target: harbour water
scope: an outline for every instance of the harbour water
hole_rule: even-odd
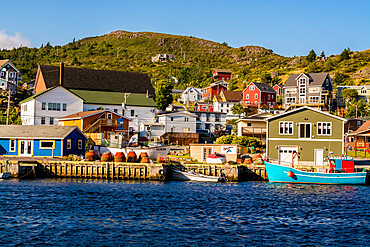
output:
[[[269,246],[294,246],[303,245],[326,246],[370,246],[370,186],[338,186],[275,184],[262,182],[230,183],[154,182],[89,180],[72,179],[42,179],[38,180],[0,180],[0,245],[11,246],[117,246],[121,245],[138,246],[242,246],[246,245]]]

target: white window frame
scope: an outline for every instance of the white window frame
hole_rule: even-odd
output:
[[[41,125],[45,125],[46,123],[46,118],[45,117],[41,117],[40,123]]]
[[[332,134],[332,122],[317,122],[317,135],[322,136],[331,136]],[[326,133],[324,135],[324,129]],[[331,133],[328,133],[329,132]]]
[[[250,91],[254,91],[255,90],[255,86],[253,85],[252,84],[249,88]]]
[[[16,139],[10,139],[9,142],[9,152],[16,152],[16,143],[17,145]]]
[[[249,94],[246,94],[246,99],[249,100]]]
[[[83,149],[83,141],[82,140],[78,140],[78,149]]]
[[[107,113],[107,119],[112,119],[113,116],[112,113]]]
[[[258,99],[258,95],[259,94],[255,93],[255,99]]]
[[[55,149],[55,141],[53,140],[40,140],[39,143],[39,149]],[[52,147],[43,147],[42,143],[43,144],[44,143],[52,143]]]
[[[42,102],[41,110],[46,110],[47,109],[47,105],[46,102]]]
[[[279,121],[279,134],[282,135],[293,135],[294,131],[294,125],[293,121]]]
[[[68,150],[69,149],[70,150],[72,146],[72,140],[70,139],[65,140],[67,141],[66,145],[67,144],[66,146]]]
[[[49,117],[49,125],[54,125],[54,117]]]

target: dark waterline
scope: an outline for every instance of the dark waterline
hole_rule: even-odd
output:
[[[171,182],[167,183],[122,181],[110,182],[99,180],[46,179],[29,181],[7,180],[0,180],[0,245],[19,246],[117,246],[121,245],[144,246],[232,246],[254,245],[281,246],[313,245],[318,246],[370,246],[370,216],[369,205],[370,187],[362,186],[332,186],[277,184],[259,182],[215,184],[211,183]]]

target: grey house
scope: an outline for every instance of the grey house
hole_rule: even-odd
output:
[[[284,95],[283,102],[284,108],[288,108],[292,109],[303,106],[308,106],[316,108],[325,111],[330,111],[332,107],[333,95],[333,85],[329,73],[302,73],[300,74],[294,74],[290,75],[286,82],[284,86]]]

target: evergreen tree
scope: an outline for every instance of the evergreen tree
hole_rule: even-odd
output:
[[[173,99],[172,91],[173,87],[172,83],[168,80],[159,80],[156,84],[156,101],[158,108],[164,111],[168,105],[172,103]]]
[[[240,119],[240,117],[243,113],[244,115],[245,110],[243,106],[240,104],[235,104],[231,109],[231,110],[233,114],[237,114]]]
[[[312,62],[316,60],[317,56],[314,50],[312,49],[309,53],[307,57],[306,56],[306,60],[309,62]]]
[[[325,55],[324,51],[322,51],[320,57],[323,58],[325,57]]]
[[[350,49],[348,48],[346,49],[344,49],[340,55],[341,61],[346,60],[347,60],[351,57],[349,55],[350,53]]]

